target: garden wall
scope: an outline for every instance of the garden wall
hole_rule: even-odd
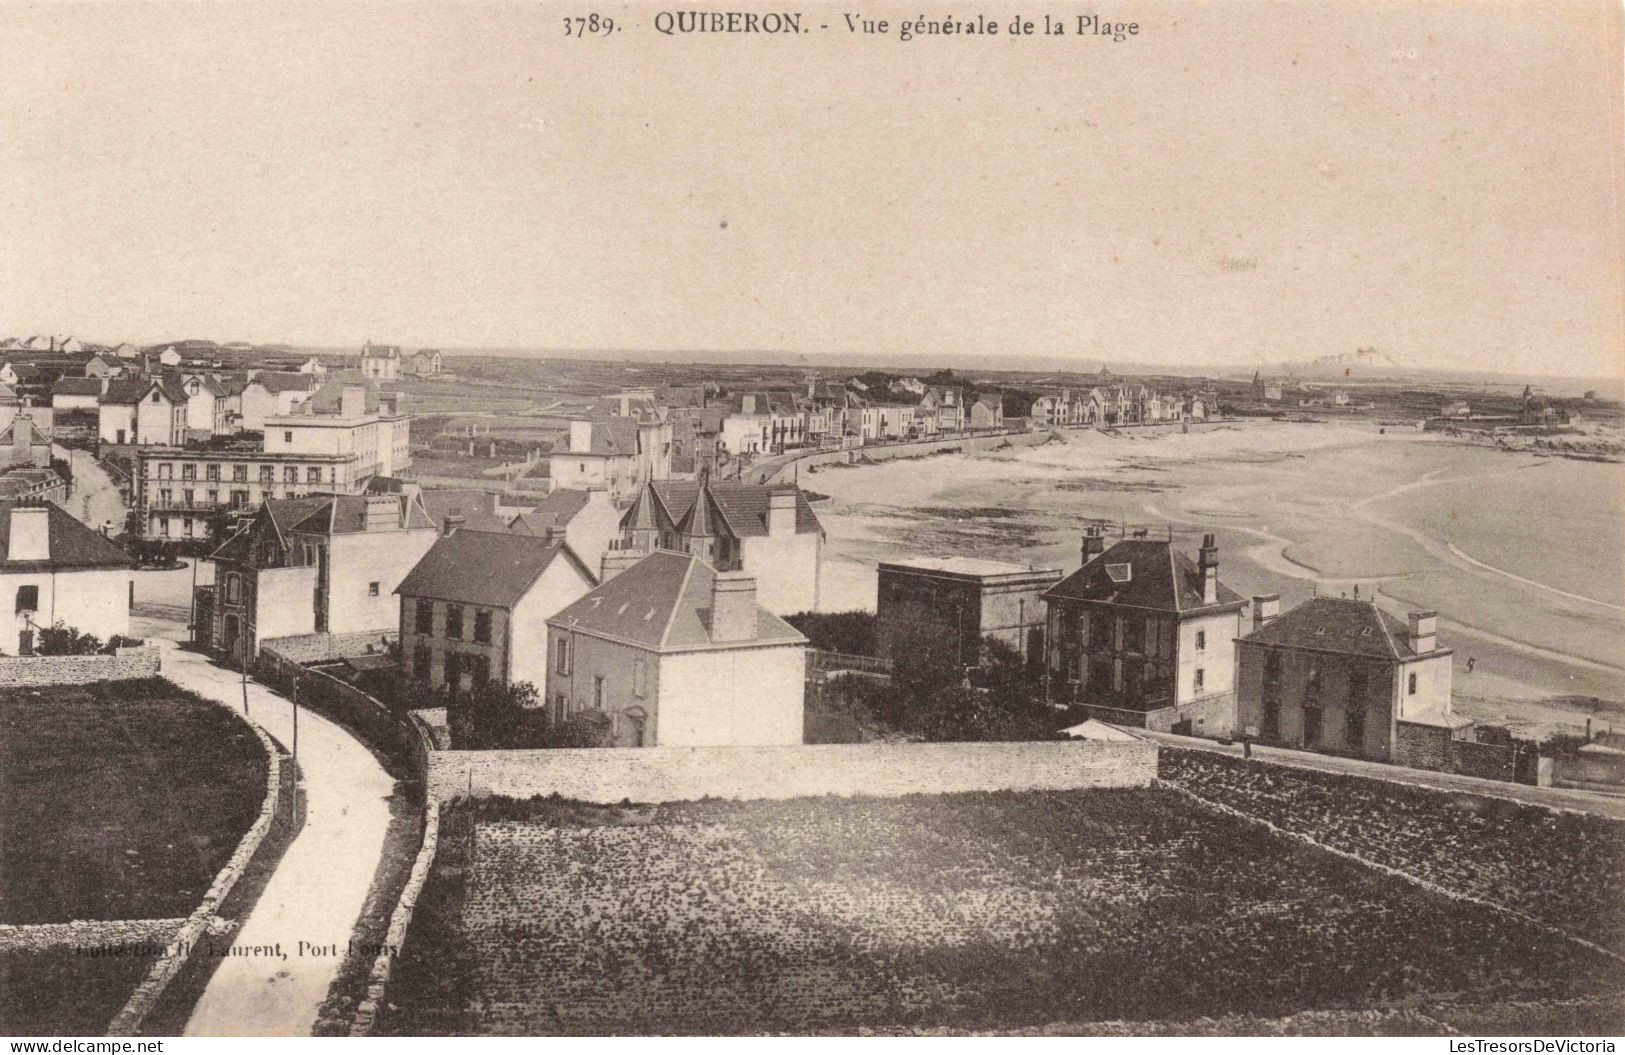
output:
[[[157,675],[160,669],[160,650],[151,646],[118,648],[113,655],[0,657],[0,688],[47,685],[78,685],[108,681],[140,679]]]
[[[705,797],[779,799],[821,795],[891,796],[920,793],[1148,786],[1156,776],[1158,746],[1148,740],[1129,743],[1081,742],[850,744],[744,747],[585,749],[435,752],[430,756],[429,801],[465,796],[499,795],[519,798],[556,794],[571,799],[601,803],[682,801]]]
[[[1505,781],[1514,781],[1514,749],[1453,738],[1449,729],[1401,721],[1396,723],[1393,761],[1396,765]]]
[[[170,983],[187,963],[193,950],[207,934],[210,924],[248,867],[276,818],[282,783],[281,758],[275,745],[258,725],[249,723],[264,749],[267,760],[266,792],[259,815],[242,838],[232,855],[215,877],[204,897],[175,934],[172,941],[109,1025],[107,1033],[110,1037],[135,1035]]]
[[[273,652],[277,658],[296,664],[330,661],[361,655],[386,653],[399,635],[393,630],[373,630],[341,635],[322,633],[268,639],[260,643],[261,653]]]

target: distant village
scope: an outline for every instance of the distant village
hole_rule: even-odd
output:
[[[804,467],[1032,441],[1066,429],[1184,428],[1273,408],[1370,408],[1343,386],[1261,378],[1226,389],[1197,379],[1171,389],[1101,371],[1080,383],[1045,389],[871,372],[759,387],[703,381],[596,392],[566,413],[506,424],[440,412],[430,435],[413,435],[413,396],[462,383],[439,352],[369,342],[343,357],[191,341],[145,348],[35,337],[0,346],[0,411],[6,583],[16,597],[18,655],[30,655],[53,626],[114,642],[130,635],[131,576],[184,559],[214,570],[195,586],[184,620],[192,644],[240,667],[329,664],[423,724],[442,746],[770,746],[877,735],[1008,739],[1011,726],[830,723],[828,712],[920,677],[1020,710],[1022,735],[1120,736],[1123,729],[1281,746],[1534,784],[1563,779],[1536,749],[1452,714],[1451,654],[1431,610],[1396,618],[1365,597],[1321,597],[1282,613],[1277,595],[1241,597],[1225,585],[1213,536],[1193,555],[1144,531],[1095,524],[1080,537],[1077,567],[1046,569],[947,554],[901,555],[880,564],[874,614],[844,614],[864,627],[849,646],[818,609],[825,537],[812,494],[797,485]],[[1567,424],[1571,414],[1526,391],[1515,412],[1483,414],[1452,400],[1412,425],[1511,428]],[[508,692],[507,724],[480,729],[466,700]]]

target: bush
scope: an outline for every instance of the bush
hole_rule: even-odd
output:
[[[103,642],[92,634],[82,634],[74,627],[68,627],[58,620],[52,627],[41,629],[34,649],[37,654],[43,656],[92,655],[103,652]]]
[[[807,637],[811,647],[823,651],[870,656],[876,655],[875,614],[863,611],[846,611],[834,613],[802,612],[785,617],[788,623]]]

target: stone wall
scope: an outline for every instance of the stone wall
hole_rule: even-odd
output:
[[[1513,780],[1515,752],[1512,748],[1453,738],[1449,729],[1402,721],[1396,724],[1393,762],[1401,766],[1507,781]]]
[[[127,954],[140,949],[151,949],[153,955],[161,955],[184,924],[184,918],[169,919],[79,920],[65,922],[23,925],[0,925],[0,952],[40,952],[65,947],[81,950],[119,950]]]
[[[0,657],[0,688],[25,686],[79,684],[146,678],[157,675],[160,669],[160,654],[156,646],[121,647],[112,655],[5,657]]]
[[[1147,786],[1156,776],[1157,746],[1147,740],[1130,743],[1070,742],[800,745],[777,747],[725,747],[463,751],[434,752],[430,757],[428,788],[430,802],[469,794],[526,797],[557,794],[569,799],[603,803],[683,801],[706,797],[779,799],[831,794],[890,796],[923,793]]]
[[[398,630],[391,629],[387,631],[367,631],[341,635],[321,633],[270,639],[260,642],[260,652],[272,652],[278,658],[300,665],[335,660],[362,655],[386,653],[398,637]]]
[[[1163,745],[1158,768],[1162,780],[1221,808],[1235,811],[1288,833],[1459,897],[1492,905],[1618,955],[1625,947],[1625,906],[1615,881],[1625,864],[1625,822],[1456,790],[1447,791],[1404,782],[1404,771],[1394,770],[1394,779],[1334,773],[1257,758],[1245,759],[1217,752]]]
[[[266,792],[258,817],[241,839],[235,851],[216,876],[201,901],[176,932],[170,944],[110,1023],[107,1032],[109,1036],[134,1036],[170,983],[186,964],[192,952],[206,935],[211,922],[246,870],[275,820],[280,797],[282,778],[279,751],[259,725],[250,724],[267,756]]]

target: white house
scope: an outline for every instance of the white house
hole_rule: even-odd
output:
[[[298,369],[299,373],[306,374],[321,375],[326,373],[327,369],[318,357],[312,356],[302,363]]]
[[[790,745],[802,743],[806,637],[756,603],[755,580],[743,572],[718,572],[693,555],[659,551],[616,573],[606,566],[606,581],[549,619],[549,658],[545,701],[555,722],[580,716],[600,726],[607,742],[626,747]]]
[[[400,347],[392,345],[375,345],[368,341],[360,352],[359,369],[365,379],[376,381],[391,381],[399,379],[401,370],[402,354]]]
[[[0,645],[0,651],[31,654],[38,632],[58,622],[104,639],[128,633],[133,563],[120,547],[76,520],[56,504],[7,504],[0,505],[0,544],[5,548],[0,563],[0,604],[13,607],[15,636]]]
[[[622,537],[621,524],[623,513],[605,489],[586,490],[562,487],[548,494],[528,513],[513,518],[508,528],[514,533],[546,538],[550,529],[561,530],[571,547],[589,568],[598,568],[604,554]]]
[[[115,380],[108,383],[99,403],[99,435],[102,442],[116,444],[149,444],[175,446],[185,441],[187,401],[186,394],[172,383],[148,378],[139,380]]]

